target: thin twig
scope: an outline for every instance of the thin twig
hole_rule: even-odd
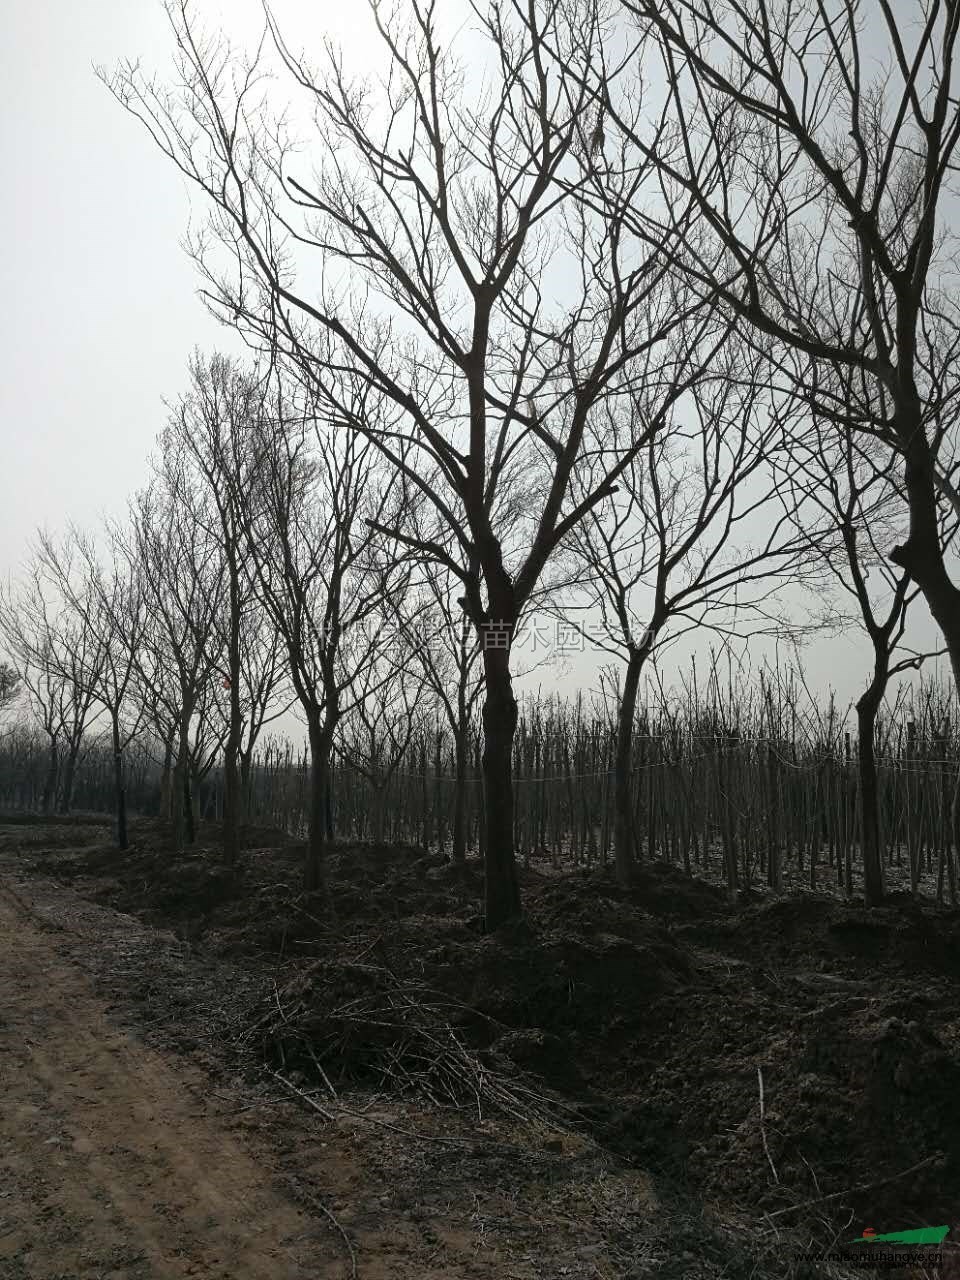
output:
[[[768,1219],[773,1219],[809,1208],[839,1200],[849,1196],[874,1190],[903,1179],[916,1173],[934,1163],[940,1158],[938,1153],[895,1175],[869,1183],[860,1184],[826,1196],[804,1202],[763,1215]]]
[[[270,1070],[270,1074],[285,1087],[296,1095],[313,1109],[319,1113],[330,1122],[335,1122],[336,1117],[329,1112],[308,1095],[279,1073]]]
[[[341,1110],[344,1115],[388,1130],[401,1136],[417,1140],[447,1144],[464,1145],[474,1140],[462,1138],[449,1138],[417,1133],[401,1129],[377,1118],[354,1111],[341,1104]],[[335,1122],[337,1117],[323,1107],[312,1098],[276,1072],[270,1071],[272,1075],[328,1121]]]
[[[318,1072],[334,1100],[339,1102],[338,1096],[325,1071],[315,1053],[312,1046],[308,1044],[308,1051],[313,1062]]]
[[[757,1070],[759,1089],[760,1130],[763,1148],[776,1184],[779,1184],[779,1177],[769,1149],[765,1128],[765,1118],[764,1087],[761,1067],[758,1063]]]
[[[341,1236],[349,1252],[351,1263],[351,1274],[355,1279],[358,1274],[358,1269],[356,1252],[348,1234],[340,1222],[328,1207],[314,1195],[306,1191],[290,1178],[287,1178],[288,1184],[296,1197],[305,1201],[326,1216]]]

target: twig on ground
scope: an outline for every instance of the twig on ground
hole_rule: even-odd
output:
[[[763,1148],[773,1176],[774,1182],[779,1185],[779,1177],[769,1149],[765,1127],[765,1117],[764,1086],[761,1067],[758,1063],[757,1069],[759,1092],[759,1107],[760,1131]]]
[[[331,1223],[340,1235],[344,1242],[349,1252],[351,1263],[351,1274],[355,1279],[358,1274],[358,1269],[356,1252],[348,1234],[331,1210],[316,1197],[302,1188],[289,1177],[287,1180],[295,1196],[321,1212]]]
[[[308,1050],[311,1058],[319,1074],[334,1100],[339,1102],[338,1096],[324,1069],[318,1059],[312,1047],[308,1044]]]
[[[843,1199],[845,1197],[874,1190],[898,1181],[914,1174],[936,1162],[940,1157],[939,1153],[923,1160],[900,1173],[869,1183],[862,1183],[835,1193],[787,1207],[764,1215],[764,1217],[770,1220],[809,1208]]]
[[[462,1145],[470,1143],[472,1139],[449,1137],[442,1137],[434,1135],[420,1134],[402,1129],[387,1122],[340,1105],[342,1115],[383,1128],[404,1137],[426,1142],[432,1142],[444,1144]],[[276,1072],[270,1071],[271,1074],[327,1120],[333,1122],[338,1118],[323,1107],[312,1098]]]
[[[279,1073],[273,1071],[269,1073],[284,1086],[330,1122],[334,1122],[336,1117],[320,1105],[311,1097]]]

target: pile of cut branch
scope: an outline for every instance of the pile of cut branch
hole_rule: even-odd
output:
[[[485,1109],[496,1108],[524,1123],[551,1123],[568,1107],[521,1077],[521,1073],[494,1051],[469,1049],[456,1028],[485,1025],[487,1043],[505,1029],[487,1016],[386,967],[357,961],[322,959],[271,991],[239,1038],[242,1042],[258,1048],[268,1062],[286,1072],[296,1070],[335,1094],[337,1086],[366,1086],[398,1095],[414,1095],[437,1106],[470,1107],[482,1120]]]

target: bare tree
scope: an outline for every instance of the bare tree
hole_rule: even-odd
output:
[[[783,425],[770,411],[762,363],[754,354],[728,345],[711,359],[710,371],[696,378],[686,398],[625,473],[623,487],[609,506],[595,511],[570,534],[570,544],[580,565],[581,599],[603,620],[598,646],[624,664],[617,716],[614,768],[615,855],[618,880],[627,885],[633,873],[636,840],[632,812],[633,741],[638,689],[647,662],[692,630],[728,634],[784,633],[790,623],[774,614],[770,595],[811,556],[811,545],[822,545],[822,532],[797,533],[792,512],[784,513],[779,500],[779,477],[771,466]],[[610,447],[622,449],[617,437],[633,433],[633,420],[613,424]],[[736,861],[726,865],[729,891],[737,892]],[[595,481],[587,469],[574,482],[588,492]],[[656,415],[641,402],[635,408]]]
[[[6,662],[0,662],[0,714],[10,709],[21,691],[21,683],[13,666]]]
[[[467,846],[467,797],[470,736],[476,709],[483,687],[480,671],[481,650],[475,632],[457,599],[460,581],[447,567],[434,561],[426,561],[420,568],[418,589],[412,590],[408,599],[391,598],[389,602],[401,644],[398,660],[421,684],[447,724],[453,743],[453,783],[452,860],[457,867],[465,863]],[[452,555],[457,549],[449,546]]]
[[[808,402],[814,386],[817,416],[842,422],[857,435],[877,437],[898,456],[908,520],[907,538],[887,553],[920,589],[944,637],[960,688],[960,595],[945,562],[936,497],[945,489],[944,456],[954,453],[960,331],[955,280],[957,241],[949,213],[956,191],[960,113],[956,61],[960,6],[955,0],[928,0],[899,8],[884,0],[782,4],[774,0],[622,0],[638,22],[645,59],[658,52],[666,87],[663,111],[670,124],[651,148],[637,133],[614,85],[593,83],[609,129],[625,133],[660,169],[663,201],[634,208],[630,226],[659,246],[686,279],[718,299],[771,358],[787,388]],[[696,231],[690,234],[690,200],[696,207]]]
[[[396,526],[388,531],[441,563],[462,582],[462,605],[483,642],[486,922],[491,929],[521,911],[513,841],[512,745],[518,716],[509,657],[518,619],[558,546],[579,520],[608,497],[645,440],[647,423],[579,503],[571,500],[570,478],[596,447],[596,409],[606,399],[629,396],[638,378],[655,376],[678,397],[683,385],[654,354],[690,304],[677,289],[663,293],[663,269],[625,233],[625,219],[644,183],[645,167],[622,155],[605,164],[605,203],[588,207],[577,199],[582,174],[595,168],[598,151],[589,76],[604,24],[595,0],[563,5],[537,0],[476,11],[484,77],[481,91],[441,41],[436,4],[408,0],[409,23],[385,21],[381,6],[371,4],[389,67],[374,111],[365,85],[352,82],[332,48],[322,75],[292,52],[268,15],[267,30],[283,66],[316,113],[319,164],[313,176],[266,119],[263,53],[241,64],[223,40],[203,37],[184,2],[167,4],[176,46],[177,84],[171,91],[143,79],[134,63],[105,78],[119,101],[145,124],[160,149],[209,197],[214,237],[194,246],[210,306],[254,342],[290,355],[329,406],[332,418],[373,443],[408,484],[430,500],[460,551],[455,557]],[[294,269],[307,249],[316,252],[321,294]]]
[[[144,606],[142,585],[116,555],[110,568],[103,568],[93,541],[72,526],[61,547],[50,537],[41,534],[39,556],[47,578],[81,624],[83,632],[99,638],[100,644],[92,649],[93,662],[85,674],[92,693],[109,718],[114,767],[118,847],[123,850],[128,846],[124,753],[141,728],[145,711],[144,704],[133,696],[136,689],[137,658],[144,626]],[[82,662],[86,653],[82,648],[75,655]]]
[[[909,606],[920,592],[907,571],[888,562],[883,550],[902,533],[907,517],[897,457],[882,442],[853,430],[848,422],[815,420],[801,439],[787,432],[781,456],[781,490],[785,509],[792,518],[811,504],[820,509],[836,528],[840,544],[819,542],[818,548],[831,579],[856,606],[855,623],[864,629],[871,643],[873,662],[867,685],[856,703],[864,896],[867,907],[882,904],[884,892],[876,754],[877,719],[891,680],[899,673],[919,668],[927,655],[907,650],[902,658]],[[940,513],[939,542],[945,549],[956,533],[957,521],[951,506]],[[954,866],[951,858],[947,863],[953,884]]]
[[[244,638],[255,636],[262,616],[255,594],[255,574],[249,564],[243,532],[243,509],[250,501],[253,422],[262,405],[262,390],[253,378],[224,357],[216,355],[206,361],[196,352],[190,363],[191,389],[176,405],[168,431],[185,452],[204,489],[212,519],[209,535],[221,548],[226,576],[226,609],[224,621],[226,660],[221,688],[227,692],[227,732],[224,745],[223,857],[228,865],[235,864],[239,856],[239,827],[243,808],[240,764],[246,736],[247,761],[255,744],[253,706],[244,707],[245,676],[253,675],[254,687],[249,690],[251,703],[260,711],[257,733],[263,722],[263,702],[274,690],[265,687],[267,672],[277,673],[276,662],[263,665],[254,673],[249,669],[258,649],[244,653]]]
[[[127,563],[142,587],[146,617],[138,659],[140,680],[169,752],[175,750],[170,777],[175,838],[178,847],[195,838],[195,818],[190,785],[191,732],[203,700],[222,663],[216,640],[223,634],[219,627],[227,587],[222,548],[210,535],[209,511],[203,509],[203,497],[190,482],[182,451],[168,436],[157,464],[155,482],[132,501],[128,534],[120,546]]]
[[[15,589],[4,592],[0,601],[0,624],[18,673],[49,742],[49,766],[41,803],[45,811],[51,810],[59,795],[59,811],[70,811],[76,769],[86,730],[101,712],[94,710],[105,657],[105,640],[90,611],[74,606],[73,563],[67,561],[65,591],[50,570],[42,549],[48,540],[43,533],[25,576]],[[61,746],[66,748],[61,760]]]
[[[342,432],[334,439],[318,437],[325,425],[312,398],[301,396],[298,409],[292,383],[278,380],[273,414],[265,403],[259,415],[250,501],[242,508],[243,529],[257,581],[258,594],[285,647],[290,680],[306,720],[311,754],[309,829],[304,884],[309,891],[323,888],[331,757],[340,718],[371,692],[357,682],[372,665],[384,642],[379,625],[384,594],[397,586],[395,568],[374,564],[370,552],[381,537],[373,527],[390,501],[394,481],[378,467],[374,448],[355,434]]]

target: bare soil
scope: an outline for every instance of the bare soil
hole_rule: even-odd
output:
[[[278,832],[248,830],[241,869],[222,868],[212,828],[186,854],[174,854],[162,825],[140,821],[127,855],[112,849],[108,829],[95,823],[0,825],[0,1074],[4,1092],[0,1195],[0,1277],[333,1276],[405,1277],[770,1278],[873,1273],[801,1257],[853,1239],[867,1224],[882,1232],[960,1220],[960,912],[896,896],[880,911],[810,895],[729,904],[715,887],[655,863],[625,892],[604,872],[524,872],[525,922],[491,937],[480,932],[480,876],[408,847],[341,847],[331,860],[326,900],[299,892],[301,848]],[[949,1239],[940,1276],[960,1276]],[[933,1275],[909,1267],[884,1275]]]
[[[0,891],[0,1068],[3,1090],[0,1132],[0,1267],[4,1276],[146,1277],[152,1275],[222,1277],[234,1280],[323,1274],[332,1249],[289,1196],[285,1196],[253,1153],[220,1126],[204,1103],[197,1073],[170,1061],[113,1025],[82,974],[58,956],[47,934],[33,924],[15,896]]]

